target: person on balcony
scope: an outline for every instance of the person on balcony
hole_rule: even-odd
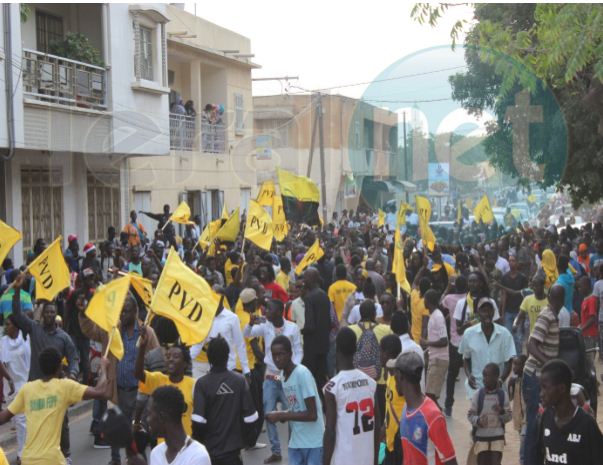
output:
[[[187,116],[194,117],[196,116],[196,111],[194,107],[194,103],[192,100],[188,100],[184,106],[186,113]]]

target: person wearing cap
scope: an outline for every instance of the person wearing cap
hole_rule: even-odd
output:
[[[413,352],[402,352],[395,361],[394,370],[397,391],[400,396],[404,396],[406,404],[403,409],[400,421],[400,432],[403,454],[403,465],[424,465],[428,463],[429,450],[434,448],[436,456],[436,463],[444,463],[448,465],[457,465],[455,450],[447,430],[445,418],[435,402],[422,392],[420,385],[424,364],[422,357]]]
[[[477,304],[477,310],[480,320],[480,324],[468,328],[464,333],[459,346],[459,351],[463,356],[463,365],[467,378],[465,385],[468,399],[472,399],[476,391],[484,386],[483,381],[483,370],[488,363],[495,363],[500,366],[501,382],[505,382],[511,371],[513,358],[516,354],[514,341],[512,335],[505,327],[493,322],[495,303],[489,298],[481,298]]]
[[[83,250],[84,254],[80,269],[83,270],[89,269],[92,270],[96,277],[97,282],[102,282],[103,278],[101,266],[100,262],[97,257],[97,247],[91,242],[87,242],[84,246]]]
[[[293,351],[293,362],[297,364],[302,363],[303,353],[300,331],[296,324],[284,319],[284,306],[280,300],[271,299],[267,301],[265,319],[256,315],[252,315],[249,322],[245,327],[243,333],[246,338],[255,338],[260,337],[264,338],[265,347],[271,347],[272,342],[276,336],[283,335],[290,339]],[[263,412],[270,412],[275,410],[278,402],[285,405],[286,401],[282,385],[280,371],[276,366],[272,358],[271,350],[266,350],[264,360],[266,367],[263,385]],[[280,461],[282,457],[279,437],[276,425],[272,423],[267,423],[267,432],[271,445],[272,455],[266,459],[265,464]],[[246,288],[242,293],[241,299],[245,306],[245,300],[251,296],[246,296]],[[253,289],[248,289],[252,291],[255,297]]]
[[[79,245],[77,236],[73,234],[68,236],[68,246],[64,253],[64,257],[71,272],[79,272],[79,261],[81,258],[79,255]]]

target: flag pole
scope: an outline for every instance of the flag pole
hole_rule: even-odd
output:
[[[114,335],[116,331],[116,327],[114,326],[111,331],[108,341],[107,346],[104,353],[104,357],[105,359],[108,355],[109,351]]]
[[[164,230],[167,226],[172,220],[170,219],[172,218],[168,219],[161,229],[161,231],[165,231]]]

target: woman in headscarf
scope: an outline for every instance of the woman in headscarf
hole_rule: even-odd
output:
[[[551,249],[545,249],[542,254],[541,267],[544,272],[545,276],[545,292],[547,292],[556,282],[559,276],[559,273],[557,267],[557,261],[556,257],[554,253]]]

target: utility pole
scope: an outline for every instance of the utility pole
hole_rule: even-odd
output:
[[[311,175],[311,170],[313,159],[314,148],[317,128],[319,116],[316,108],[315,112],[312,131],[311,135],[310,148],[309,157],[306,175],[309,178]]]
[[[318,93],[318,99],[317,108],[319,123],[320,169],[321,167],[321,193],[323,208],[323,221],[325,225],[328,221],[327,213],[327,209],[326,182],[325,165],[324,142],[323,114],[322,97],[320,93]]]
[[[403,127],[404,149],[404,157],[405,177],[407,182],[410,182],[409,173],[408,161],[407,152],[407,144],[406,121],[406,110],[403,113]],[[405,198],[407,204],[409,201],[408,188],[406,185],[405,190]]]

